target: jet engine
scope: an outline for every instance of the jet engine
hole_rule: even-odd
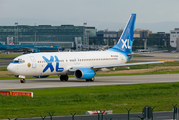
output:
[[[89,68],[80,68],[76,70],[74,74],[77,79],[92,79],[95,75],[95,73],[93,69]]]

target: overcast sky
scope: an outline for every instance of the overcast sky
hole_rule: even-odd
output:
[[[81,25],[86,21],[88,26],[93,26],[100,30],[104,29],[115,30],[123,29],[131,13],[137,13],[136,24],[136,28],[147,29],[151,30],[154,32],[168,32],[173,29],[179,26],[179,17],[178,10],[179,0],[0,0],[0,26],[7,25],[14,25],[15,22],[18,22],[19,25],[43,25],[41,24],[53,25],[72,24],[76,26]]]

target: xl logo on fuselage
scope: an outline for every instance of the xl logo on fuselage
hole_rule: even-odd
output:
[[[130,49],[131,49],[131,47],[129,43],[129,39],[125,39],[125,42],[122,38],[121,40],[123,44],[122,46],[122,50],[125,46],[126,50],[127,48]],[[126,43],[127,43],[127,44],[126,45]]]
[[[44,56],[41,57],[46,61],[47,65],[47,66],[44,68],[43,73],[47,71],[49,67],[52,73],[54,70],[53,64],[52,64],[54,60],[54,58],[55,57],[56,63],[56,70],[55,68],[56,72],[61,72],[65,69],[63,68],[59,68],[59,60],[57,56],[55,56],[53,58],[53,56],[50,56],[50,60],[48,59]]]

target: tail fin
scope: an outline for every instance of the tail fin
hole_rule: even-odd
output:
[[[121,52],[130,53],[132,52],[133,36],[135,27],[135,24],[136,14],[131,14],[130,19],[129,17],[128,23],[127,23],[123,32],[117,44],[111,48],[107,50],[118,52],[123,51]]]
[[[4,45],[1,43],[0,41],[0,45]]]

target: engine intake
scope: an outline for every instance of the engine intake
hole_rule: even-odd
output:
[[[74,74],[77,79],[92,79],[95,75],[95,73],[93,69],[89,68],[80,68],[76,70]]]

